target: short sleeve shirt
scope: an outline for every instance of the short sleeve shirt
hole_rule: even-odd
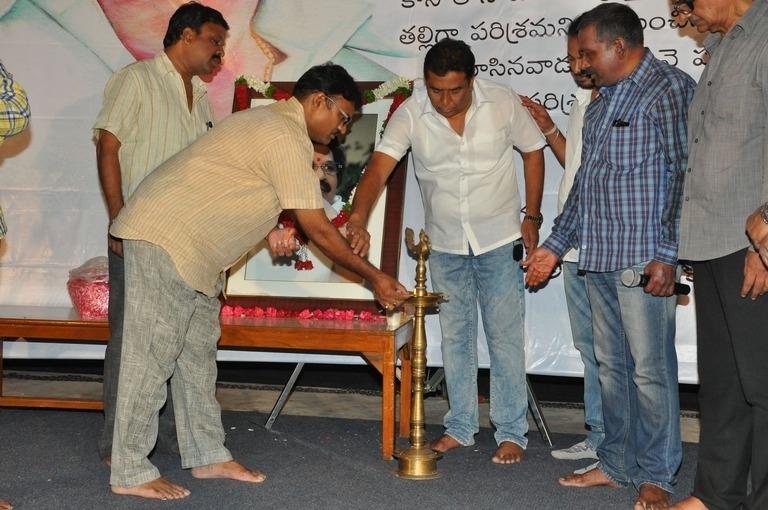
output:
[[[280,212],[285,209],[323,209],[323,201],[317,177],[312,168],[313,145],[308,135],[302,105],[294,98],[264,107],[253,108],[232,114],[188,147],[164,163],[143,180],[113,223],[109,233],[121,238],[146,241],[158,245],[168,252],[182,278],[193,288],[209,296],[214,296],[220,275],[263,238],[276,224]]]
[[[164,51],[152,58],[133,63],[118,71],[111,77],[105,88],[103,106],[94,124],[97,138],[99,129],[110,131],[120,142],[119,157],[121,170],[123,199],[127,200],[146,175],[207,131],[213,125],[214,116],[204,83],[196,76],[192,78],[193,98],[191,112],[188,106],[182,78]]]

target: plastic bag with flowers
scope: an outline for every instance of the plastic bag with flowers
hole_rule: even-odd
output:
[[[88,319],[106,318],[108,314],[109,288],[108,260],[106,256],[98,256],[90,259],[77,268],[70,270],[67,285],[68,292],[74,307],[81,318]]]

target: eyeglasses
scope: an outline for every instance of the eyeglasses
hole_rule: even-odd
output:
[[[677,16],[678,15],[684,16],[688,16],[692,14],[693,10],[693,6],[694,0],[678,0],[673,6],[673,15]]]
[[[313,170],[322,170],[325,175],[332,176],[336,176],[341,169],[342,165],[332,162],[326,162],[321,164],[313,163]]]
[[[345,126],[349,124],[351,120],[351,116],[346,113],[333,99],[333,98],[327,95],[326,94],[326,99],[328,100],[337,108],[341,115],[343,120],[341,124]]]

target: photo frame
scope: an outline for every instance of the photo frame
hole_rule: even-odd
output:
[[[315,269],[308,271],[296,271],[289,260],[273,260],[265,243],[261,242],[228,271],[226,304],[234,306],[273,308],[293,311],[335,308],[378,313],[380,308],[375,302],[370,284],[348,280],[327,266],[332,263],[318,251],[311,256]],[[371,237],[371,247],[368,257],[369,261],[385,273],[396,278],[400,251],[406,164],[405,158],[397,166],[371,212],[368,227]],[[356,117],[348,132],[341,141],[347,155],[347,163],[337,193],[344,201],[348,200],[380,136],[383,122],[387,116],[392,100],[386,98],[363,106],[361,114]],[[273,99],[266,98],[256,90],[248,88],[249,108],[271,103]],[[291,81],[275,83],[277,89],[291,94],[294,85]],[[381,82],[359,82],[361,91],[375,89]],[[238,105],[237,91],[232,111],[239,110]]]

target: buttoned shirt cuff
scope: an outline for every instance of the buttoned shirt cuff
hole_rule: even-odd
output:
[[[568,241],[568,239],[553,231],[546,240],[541,245],[541,247],[545,248],[556,256],[558,260],[562,260],[563,256],[573,247]]]
[[[678,265],[678,252],[677,245],[673,245],[669,243],[662,242],[659,245],[654,256],[654,260],[656,260],[665,264],[675,267]]]

